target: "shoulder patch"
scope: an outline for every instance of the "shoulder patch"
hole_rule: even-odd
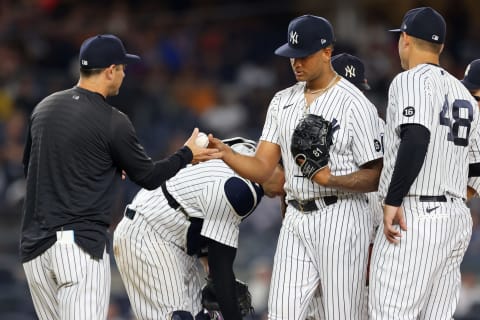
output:
[[[224,188],[225,195],[230,205],[234,210],[240,217],[245,218],[254,210],[260,201],[264,191],[259,188],[254,187],[253,184],[243,179],[233,176],[235,177],[231,177],[225,181]]]
[[[408,117],[410,117],[414,116],[415,112],[415,108],[411,106],[404,108],[403,111],[403,116]]]

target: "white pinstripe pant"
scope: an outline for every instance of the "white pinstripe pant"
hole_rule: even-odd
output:
[[[61,243],[57,241],[54,245],[38,257],[23,264],[36,312],[40,320],[102,320],[106,319],[109,302],[111,278],[109,256],[105,251],[102,259],[95,259],[74,243]]]
[[[392,244],[387,241],[383,233],[383,223],[380,225],[373,249],[370,281],[369,304],[371,319],[376,320],[408,320],[452,319],[458,301],[461,282],[460,265],[469,243],[472,231],[472,220],[470,212],[461,199],[445,202],[419,202],[407,197],[402,204],[407,225],[407,231],[401,231],[402,236],[398,245]],[[428,214],[426,208],[434,209]]]
[[[289,205],[281,229],[274,261],[274,266],[269,297],[269,319],[304,320],[308,316],[314,315],[308,309],[319,283],[322,291],[321,300],[314,298],[313,306],[323,306],[325,314],[314,316],[322,319],[331,320],[357,320],[366,318],[367,312],[365,301],[365,287],[366,265],[370,232],[372,220],[364,195],[360,195],[343,198],[336,203],[314,212],[302,213]]]
[[[187,255],[182,249],[170,242],[164,240],[159,233],[154,231],[138,211],[133,220],[124,217],[118,225],[114,233],[114,253],[116,262],[135,315],[139,319],[169,319],[172,312],[178,310],[188,311],[194,315],[201,310],[200,299],[201,284],[200,279],[200,274],[195,258]]]

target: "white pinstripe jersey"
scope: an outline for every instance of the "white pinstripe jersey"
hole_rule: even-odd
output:
[[[226,245],[237,248],[238,246],[239,225],[241,218],[231,207],[225,195],[224,188],[225,181],[232,176],[236,176],[250,183],[252,183],[240,177],[221,160],[212,160],[195,165],[190,165],[180,171],[166,183],[168,191],[184,209],[190,217],[204,218],[201,234],[206,237]],[[187,218],[182,211],[176,211],[168,206],[162,191],[160,187],[150,191],[142,188],[128,207],[141,213],[152,228],[162,235],[162,238],[183,247],[185,243],[186,231],[189,225]]]
[[[305,200],[330,195],[340,195],[346,192],[321,186],[303,177],[299,167],[295,162],[290,149],[292,135],[295,128],[306,113],[321,115],[329,121],[336,119],[340,128],[334,133],[333,144],[330,149],[330,156],[329,165],[333,175],[345,175],[358,170],[360,166],[368,162],[382,157],[378,124],[377,110],[361,91],[347,80],[342,78],[339,82],[314,100],[307,109],[304,93],[305,82],[299,82],[288,88],[278,92],[273,98],[269,106],[265,123],[260,140],[271,142],[280,145],[285,171],[287,200],[293,198]]]
[[[385,198],[393,172],[400,142],[400,125],[405,124],[419,124],[427,128],[431,132],[430,141],[424,163],[417,177],[414,181],[408,193],[409,196],[430,195],[443,195],[448,194],[463,198],[466,194],[468,171],[468,164],[480,162],[478,109],[475,101],[461,82],[439,66],[428,64],[421,64],[397,75],[390,85],[384,141],[385,145],[384,165],[381,176],[379,188],[380,196]]]

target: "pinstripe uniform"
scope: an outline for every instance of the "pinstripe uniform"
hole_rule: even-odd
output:
[[[403,124],[420,124],[430,130],[431,136],[424,162],[401,206],[407,223],[407,231],[402,231],[402,237],[399,244],[392,244],[383,236],[377,236],[375,240],[370,280],[369,305],[372,319],[451,319],[457,303],[460,285],[460,264],[472,233],[472,222],[469,210],[464,202],[468,173],[468,163],[479,162],[478,128],[478,109],[474,100],[461,83],[440,67],[428,64],[421,64],[400,74],[393,80],[389,90],[389,101],[387,111],[387,123],[385,131],[385,155],[379,190],[381,197],[386,196],[392,175],[400,142],[399,127]],[[380,224],[379,234],[383,233],[384,225]],[[423,196],[436,196],[429,199]]]
[[[150,191],[142,189],[127,208],[135,212],[134,218],[124,217],[116,228],[114,235],[114,255],[136,317],[140,319],[170,319],[171,313],[177,310],[185,310],[195,315],[201,310],[200,299],[201,280],[195,257],[188,255],[185,251],[187,230],[190,224],[188,217],[204,219],[201,235],[231,247],[238,248],[239,224],[242,219],[231,206],[225,195],[224,186],[226,179],[236,175],[222,160],[212,160],[185,168],[167,182],[166,187],[168,191],[185,211],[175,210],[169,205],[161,188]],[[256,192],[252,189],[252,195]]]
[[[329,166],[333,175],[345,175],[358,170],[361,165],[382,157],[381,150],[375,150],[375,141],[379,142],[378,116],[375,108],[359,89],[345,79],[341,79],[335,85],[319,96],[307,108],[304,95],[306,82],[299,82],[291,87],[277,93],[271,101],[261,139],[279,145],[285,169],[287,200],[299,200],[316,199],[317,211],[303,212],[289,205],[283,223],[278,241],[269,298],[269,319],[306,319],[308,306],[320,281],[326,319],[362,319],[361,313],[366,314],[366,306],[362,302],[364,298],[365,271],[369,238],[372,221],[364,194],[355,194],[321,186],[304,177],[295,162],[290,150],[291,136],[296,126],[305,114],[310,113],[321,115],[328,120],[336,119],[339,123],[330,152]],[[334,203],[327,203],[325,196],[335,196],[339,199]]]
[[[372,215],[373,225],[375,230],[382,222],[383,216],[383,211],[380,198],[378,192],[370,192],[366,194]],[[378,117],[378,124],[380,139],[380,147],[383,154],[384,133],[385,127],[385,122],[382,118]],[[372,243],[374,240],[376,231],[372,230],[371,241]]]

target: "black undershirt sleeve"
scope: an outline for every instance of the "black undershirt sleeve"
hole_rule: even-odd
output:
[[[469,170],[468,177],[479,177],[480,175],[480,163],[473,163],[469,165]]]
[[[225,245],[213,240],[208,239],[208,261],[210,273],[215,289],[221,312],[224,319],[235,320],[241,320],[242,318],[238,305],[235,287],[235,276],[233,270],[233,265],[236,254],[236,248]]]
[[[28,172],[28,168],[30,156],[32,142],[30,126],[32,125],[29,123],[26,137],[25,142],[24,151],[22,160],[24,171],[24,175],[26,179]]]
[[[407,194],[412,184],[418,175],[424,162],[430,139],[430,131],[425,127],[418,124],[403,124],[401,128],[400,136],[401,140],[395,164],[393,173],[387,194],[385,200],[385,204],[399,207]]]
[[[193,159],[193,155],[190,149],[185,146],[172,155],[162,160],[154,162],[145,152],[144,148],[139,142],[133,126],[127,117],[119,113],[114,115],[112,122],[112,140],[111,144],[112,154],[117,167],[125,171],[131,180],[145,189],[152,190],[158,187],[165,181],[174,176],[178,171],[186,166]]]

